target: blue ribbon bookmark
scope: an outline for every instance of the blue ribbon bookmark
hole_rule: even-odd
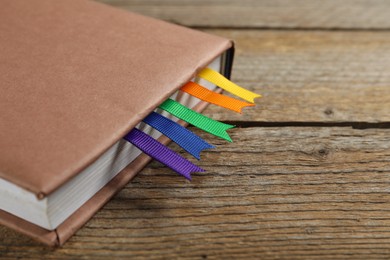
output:
[[[216,148],[211,145],[195,134],[189,130],[175,122],[155,112],[150,113],[143,121],[157,130],[169,138],[193,156],[200,161],[200,151],[207,149]]]

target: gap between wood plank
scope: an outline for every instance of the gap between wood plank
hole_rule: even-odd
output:
[[[379,129],[377,128],[384,129],[390,129],[390,122],[380,122],[376,123],[370,122],[349,121],[343,122],[313,122],[309,121],[305,122],[277,122],[255,121],[230,121],[226,120],[221,122],[234,125],[239,128],[260,127],[351,127],[354,129],[368,129],[372,128]]]
[[[173,23],[181,26],[185,26],[193,29],[200,30],[253,30],[276,31],[314,31],[312,32],[318,31],[333,32],[333,31],[356,32],[390,32],[390,28],[357,28],[347,27],[343,28],[337,27],[330,27],[326,28],[322,27],[290,27],[280,26],[282,27],[276,26],[187,26],[181,23],[174,20],[169,20],[170,23]]]

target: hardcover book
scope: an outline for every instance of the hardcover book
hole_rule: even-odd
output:
[[[136,126],[166,145],[170,139],[140,122],[168,98],[178,101],[195,111],[202,111],[206,103],[182,93],[178,93],[178,89],[191,80],[200,83],[213,91],[216,86],[195,76],[206,67],[218,71],[229,79],[233,56],[233,45],[230,40],[114,8],[95,2],[84,0],[53,1],[49,0],[2,0],[0,11],[0,206],[0,223],[6,225],[49,245],[61,245],[81,227],[117,192],[133,178],[151,159],[122,138]]]

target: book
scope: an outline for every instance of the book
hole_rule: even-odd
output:
[[[151,160],[122,138],[133,128],[138,127],[164,144],[168,143],[170,139],[140,122],[167,99],[172,98],[197,111],[203,110],[207,103],[183,93],[179,93],[178,89],[191,80],[198,82],[210,89],[216,89],[215,85],[195,76],[204,68],[212,68],[229,78],[234,54],[233,44],[230,40],[86,0],[53,1],[49,0],[25,1],[3,0],[0,12],[0,82],[1,87],[0,110],[0,223],[32,237],[51,246],[61,245],[89,220],[109,199],[125,185]]]

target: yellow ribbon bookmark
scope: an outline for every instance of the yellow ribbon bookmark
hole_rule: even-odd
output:
[[[219,73],[211,69],[207,68],[205,68],[197,75],[200,77],[206,80],[235,95],[249,102],[254,103],[254,99],[260,97],[262,96],[260,95],[245,89],[237,85],[229,80]]]
[[[243,107],[254,106],[254,104],[235,99],[212,91],[196,83],[190,81],[181,88],[180,90],[189,94],[202,100],[231,110],[236,112],[241,113]]]

